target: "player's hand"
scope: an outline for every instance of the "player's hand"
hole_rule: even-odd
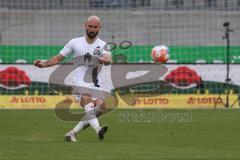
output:
[[[104,64],[104,58],[102,57],[98,57],[98,60],[100,64]]]
[[[108,57],[98,57],[99,62],[100,64],[109,65],[110,63]]]
[[[40,68],[44,67],[43,66],[42,61],[40,60],[35,60],[34,62],[34,66],[36,66]]]

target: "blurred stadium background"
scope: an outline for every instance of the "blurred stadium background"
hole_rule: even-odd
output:
[[[79,159],[89,160],[110,159],[171,159],[194,160],[198,159],[211,160],[223,159],[230,160],[240,159],[239,116],[239,109],[224,109],[226,108],[239,108],[240,90],[240,0],[0,0],[0,145],[0,160],[17,159],[33,159],[37,160],[48,159],[54,160]],[[115,43],[118,47],[112,51],[114,64],[120,64],[132,63],[146,66],[153,64],[150,57],[152,47],[159,44],[164,44],[170,47],[170,59],[165,65],[169,71],[156,82],[131,86],[117,90],[119,103],[118,108],[106,116],[100,118],[100,124],[108,124],[110,128],[103,143],[98,142],[95,131],[88,129],[78,135],[78,142],[73,144],[66,143],[63,139],[66,132],[78,122],[66,122],[58,119],[53,109],[58,102],[72,98],[67,88],[60,88],[60,92],[56,93],[50,88],[48,83],[49,77],[56,67],[40,69],[33,66],[33,60],[38,59],[45,60],[58,53],[65,44],[71,39],[85,34],[84,27],[84,22],[87,17],[93,14],[99,15],[103,24],[100,37],[106,41]],[[144,96],[136,98],[136,105],[130,106],[123,101],[131,93],[140,93]],[[226,35],[226,28],[222,25],[229,21],[230,27],[235,32],[230,32],[230,49],[227,51],[227,40],[222,38]],[[132,47],[125,49],[121,47],[121,42],[132,42]],[[168,81],[170,85],[163,85],[163,81]],[[229,104],[225,103],[228,96]],[[78,106],[74,102],[73,108]],[[80,109],[73,109],[74,113]],[[230,69],[227,73],[227,65]]]
[[[240,23],[239,19],[240,13],[240,0],[88,0],[0,0],[0,78],[1,108],[50,108],[60,99],[69,94],[63,89],[59,96],[48,87],[48,77],[55,68],[41,69],[32,66],[34,59],[47,59],[58,53],[63,46],[71,39],[85,34],[84,27],[84,20],[93,13],[101,17],[103,26],[99,37],[108,42],[114,42],[118,46],[113,52],[114,63],[152,63],[150,53],[153,46],[160,44],[164,44],[170,47],[170,59],[166,65],[169,71],[159,81],[168,80],[174,88],[170,93],[161,95],[161,84],[156,82],[131,87],[127,89],[146,93],[151,92],[159,93],[160,96],[140,99],[135,107],[185,108],[194,107],[201,107],[208,108],[226,106],[226,94],[229,94],[229,107],[239,107],[239,94],[240,78],[238,74],[240,67]],[[231,29],[236,30],[230,33],[230,47],[229,56],[227,56],[225,33],[225,28],[222,24],[229,21]],[[129,41],[134,45],[126,50],[119,47],[122,41]],[[226,68],[227,58],[229,58],[230,68],[229,77],[231,81],[226,81],[227,73]]]

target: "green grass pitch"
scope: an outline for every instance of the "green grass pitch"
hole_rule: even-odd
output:
[[[204,159],[213,160],[224,159],[228,160],[233,159],[240,160],[240,110],[225,109],[191,110],[191,121],[186,121],[138,122],[133,119],[122,119],[121,116],[126,113],[134,114],[140,110],[119,110],[113,111],[104,117],[100,118],[100,124],[108,124],[110,128],[103,142],[99,141],[93,129],[89,128],[77,135],[78,142],[74,143],[64,142],[64,134],[76,124],[76,122],[66,122],[58,120],[55,116],[53,110],[0,110],[0,159],[3,160],[64,160],[82,160],[117,159],[121,160],[140,159],[193,160]],[[188,110],[163,110],[164,113],[183,113]],[[141,110],[141,114],[155,113],[155,110]]]

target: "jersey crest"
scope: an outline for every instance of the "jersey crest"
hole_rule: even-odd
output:
[[[93,54],[93,55],[98,56],[102,55],[101,54],[101,51],[100,46],[98,46],[94,49]]]

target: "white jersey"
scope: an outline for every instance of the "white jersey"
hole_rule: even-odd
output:
[[[87,43],[86,38],[85,36],[79,38],[75,38],[69,41],[60,52],[64,57],[66,57],[72,54],[73,54],[73,57],[80,57],[78,56],[89,58],[91,59],[91,56],[100,57],[104,54],[111,54],[111,52],[104,49],[106,42],[98,38],[96,39],[94,43],[91,44]],[[102,68],[97,77],[98,81],[98,85],[101,87],[96,87],[96,85],[92,82],[87,82],[83,80],[86,75],[88,67],[84,66],[81,66],[74,70],[72,74],[72,81],[74,85],[86,87],[99,90],[102,90],[110,92],[113,88],[112,82],[111,79],[111,69],[110,65],[108,66],[102,66]]]

